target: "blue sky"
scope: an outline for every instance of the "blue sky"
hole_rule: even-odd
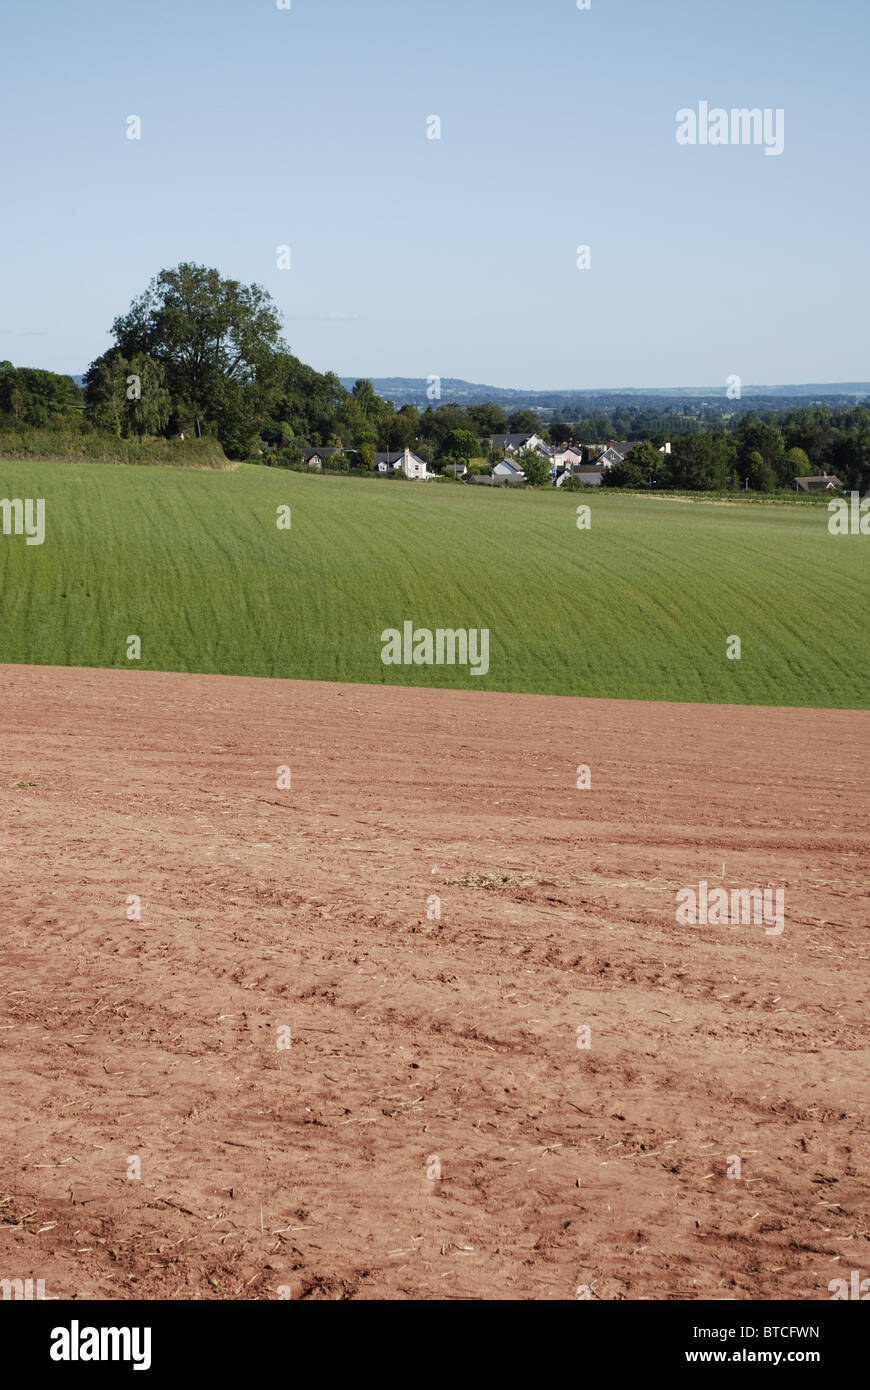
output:
[[[596,0],[584,12],[571,0],[298,0],[286,11],[271,0],[42,0],[0,12],[4,78],[0,94],[5,209],[0,224],[0,359],[77,373],[110,344],[110,323],[160,268],[190,259],[269,288],[285,316],[285,337],[300,358],[343,375],[456,376],[503,386],[568,388],[720,384],[732,372],[752,384],[870,379],[867,276],[870,5],[864,0]],[[699,104],[785,110],[785,148],[778,158],[755,146],[682,147],[675,142],[676,112]],[[142,118],[142,140],[125,138],[130,114]],[[591,246],[591,270],[575,267],[579,244]],[[292,269],[277,269],[277,246],[291,246]],[[425,137],[430,115],[442,119],[442,139]]]

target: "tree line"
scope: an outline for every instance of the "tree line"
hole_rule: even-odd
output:
[[[795,477],[835,475],[846,488],[865,490],[870,483],[870,409],[863,405],[835,411],[828,407],[809,407],[763,418],[751,411],[742,417],[736,427],[724,434],[697,434],[674,439],[671,454],[661,454],[653,442],[641,440],[624,461],[604,474],[606,486],[651,489],[723,490],[738,487],[769,493],[789,486]]]
[[[282,338],[280,313],[265,288],[224,278],[214,268],[184,263],[161,271],[111,328],[112,346],[88,366],[81,391],[70,377],[0,362],[0,412],[8,426],[89,428],[117,438],[134,440],[213,437],[230,459],[254,459],[278,466],[299,466],[305,449],[328,446],[350,451],[354,467],[372,469],[375,451],[411,449],[435,468],[462,462],[484,472],[501,454],[487,443],[493,435],[536,432],[551,443],[603,444],[620,438],[638,441],[626,461],[605,474],[607,486],[716,490],[741,486],[768,492],[787,485],[794,476],[829,472],[850,488],[870,484],[870,409],[862,404],[841,410],[825,405],[759,415],[750,410],[731,421],[704,422],[640,406],[545,424],[532,409],[505,411],[498,403],[402,405],[380,398],[370,380],[361,379],[348,391],[334,372],[319,373],[296,357]],[[548,484],[550,471],[528,459],[531,482]],[[673,444],[670,455],[658,452],[666,440]]]

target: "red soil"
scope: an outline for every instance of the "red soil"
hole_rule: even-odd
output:
[[[828,1299],[831,1279],[869,1273],[867,1136],[860,1117],[867,1100],[868,713],[577,700],[164,674],[0,666],[3,721],[0,936],[0,1278],[44,1278],[47,1297],[152,1298],[574,1298],[582,1285],[597,1299]],[[678,926],[675,893],[704,879],[733,887],[784,887],[785,931],[778,937],[756,926]],[[577,765],[590,765],[592,790],[576,789]],[[128,895],[141,897],[141,921],[127,920]],[[276,788],[279,766],[292,767],[292,787]],[[426,918],[431,894],[441,897],[441,920]],[[725,1176],[731,1155],[742,1159],[742,1177]],[[576,1046],[582,1025],[591,1028],[591,1048]],[[290,1027],[291,1047],[277,1047],[279,1027]]]

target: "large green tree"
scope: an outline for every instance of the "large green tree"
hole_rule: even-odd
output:
[[[507,418],[503,409],[497,404],[485,402],[478,404],[472,404],[467,407],[466,413],[470,426],[474,428],[479,436],[484,437],[496,434],[507,433]]]
[[[71,378],[42,369],[17,368],[9,361],[0,362],[0,410],[12,416],[17,422],[39,427],[58,417],[72,414],[82,406],[82,394]]]
[[[638,470],[643,479],[644,485],[651,488],[655,486],[665,486],[668,480],[668,469],[666,457],[658,452],[657,448],[648,440],[641,440],[629,453],[628,460],[633,470]]]
[[[160,272],[125,314],[116,319],[112,327],[116,348],[127,361],[142,353],[163,365],[175,413],[181,418],[189,415],[197,434],[201,435],[212,424],[236,443],[258,425],[252,417],[263,411],[264,399],[254,400],[252,387],[264,388],[274,356],[283,349],[278,312],[268,292],[257,284],[247,285],[222,277],[217,270],[187,262]]]
[[[159,435],[165,430],[172,414],[172,402],[166,383],[165,371],[161,363],[144,353],[136,353],[129,362],[117,349],[111,349],[91,364],[84,378],[87,417],[98,427],[123,437],[134,436]]]
[[[694,490],[723,490],[726,486],[726,479],[734,473],[734,445],[723,437],[698,434],[684,437],[674,442],[670,463],[671,483],[676,488]]]
[[[466,429],[454,429],[442,440],[441,453],[444,458],[456,463],[462,462],[467,463],[478,454],[479,448],[478,440],[474,433]]]
[[[546,456],[534,450],[525,450],[518,453],[514,461],[522,470],[528,483],[535,487],[546,486],[550,481],[550,461]]]
[[[603,471],[602,482],[605,487],[620,488],[638,489],[649,486],[649,480],[642,466],[633,461],[633,451],[621,462]]]
[[[383,411],[384,403],[377,394],[372,383],[369,379],[357,379],[351,393],[361,412],[364,419],[375,422]]]
[[[275,354],[260,376],[268,384],[272,425],[281,429],[287,424],[297,438],[309,440],[313,444],[327,445],[333,437],[341,437],[345,444],[361,442],[367,438],[368,427],[358,401],[345,390],[335,373],[321,374],[288,352],[281,351]]]
[[[776,486],[776,477],[771,466],[759,451],[753,451],[744,462],[744,480],[749,487],[757,491],[768,492],[773,491]]]
[[[543,427],[539,417],[535,412],[529,409],[521,409],[510,414],[508,422],[510,431],[517,433],[543,433]]]

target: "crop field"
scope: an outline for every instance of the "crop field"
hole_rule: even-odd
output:
[[[870,813],[870,785],[859,755],[870,734],[870,713],[587,700],[207,676],[0,666],[4,735],[3,821],[4,929],[0,937],[0,1270],[10,1277],[43,1279],[49,1299],[382,1299],[807,1300],[815,1311],[836,1280],[870,1270],[867,953],[870,870],[861,831]],[[783,893],[785,926],[685,924],[674,915],[680,889],[708,879],[729,889],[774,883]],[[593,770],[589,790],[574,784],[580,758]],[[276,785],[276,765],[292,761],[292,785]]]
[[[381,480],[318,478],[251,465],[229,472],[69,463],[0,462],[0,498],[45,498],[45,539],[29,546],[24,535],[0,535],[0,662],[141,669],[653,700],[866,708],[870,686],[870,643],[866,637],[867,539],[829,534],[825,507],[772,506],[621,496],[611,492],[526,492]],[[381,633],[410,621],[416,629],[488,630],[489,658],[487,674],[473,675],[468,665],[384,665]],[[141,638],[141,657],[128,659],[128,637]],[[578,527],[577,507],[590,506],[589,527]],[[280,507],[290,508],[290,527],[277,525]],[[739,660],[727,655],[733,637],[741,639]]]

